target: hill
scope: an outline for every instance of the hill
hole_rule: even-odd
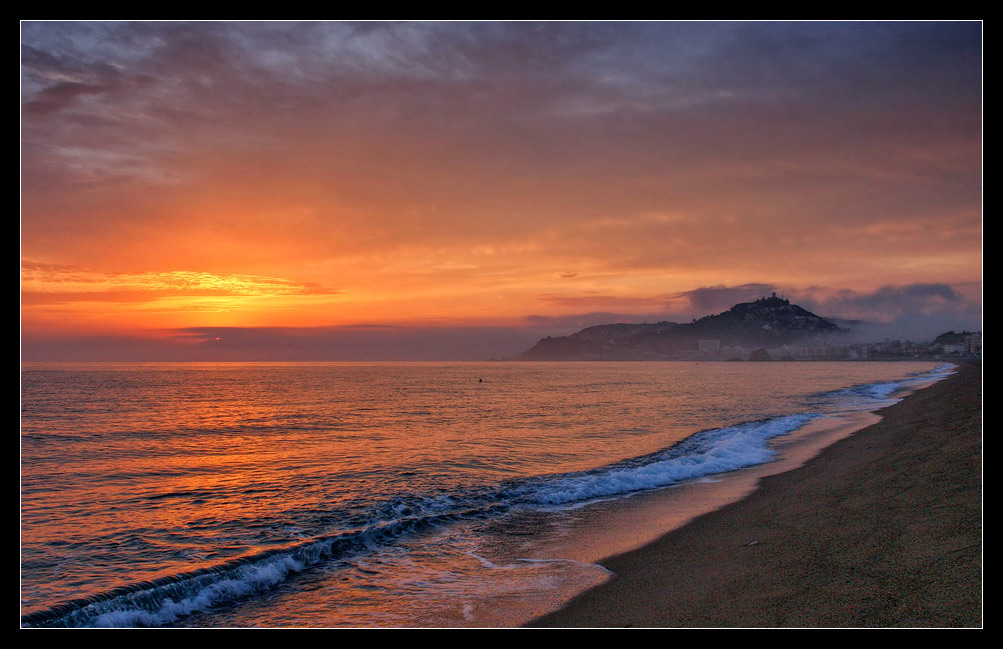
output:
[[[568,336],[544,338],[519,357],[524,360],[663,360],[696,357],[701,354],[719,355],[727,348],[750,349],[773,348],[822,340],[843,334],[847,330],[775,295],[747,303],[737,304],[724,313],[704,317],[685,324],[666,322],[635,324],[613,324],[592,326]]]

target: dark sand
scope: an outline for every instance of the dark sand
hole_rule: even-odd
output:
[[[600,562],[616,575],[612,580],[581,595],[560,610],[527,624],[536,627],[982,627],[982,365],[965,363],[951,376],[880,412],[884,419],[829,447],[800,468],[763,479],[758,489],[745,499],[701,517],[645,547]]]

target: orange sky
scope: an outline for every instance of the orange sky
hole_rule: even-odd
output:
[[[186,23],[24,22],[22,29],[21,246],[22,353],[27,359],[59,357],[45,351],[49,340],[184,338],[215,341],[217,328],[301,332],[379,325],[429,330],[453,327],[522,331],[526,336],[468,353],[505,354],[542,333],[567,333],[595,321],[689,320],[777,289],[822,316],[947,328],[980,327],[982,280],[981,23]]]

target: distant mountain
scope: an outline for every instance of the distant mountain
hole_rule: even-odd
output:
[[[724,313],[704,317],[685,324],[662,322],[651,324],[612,324],[589,327],[569,336],[544,338],[519,357],[524,360],[661,360],[687,357],[701,349],[716,352],[725,347],[774,348],[844,334],[847,330],[775,295],[748,303],[737,304]]]

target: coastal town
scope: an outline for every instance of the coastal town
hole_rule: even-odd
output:
[[[802,345],[788,344],[775,347],[746,347],[734,345],[722,345],[720,340],[698,340],[696,350],[680,350],[676,352],[674,360],[715,360],[758,361],[779,360],[783,361],[838,360],[933,360],[982,359],[982,332],[956,332],[950,331],[940,335],[934,340],[929,342],[889,339],[879,342],[864,343],[822,342]]]

